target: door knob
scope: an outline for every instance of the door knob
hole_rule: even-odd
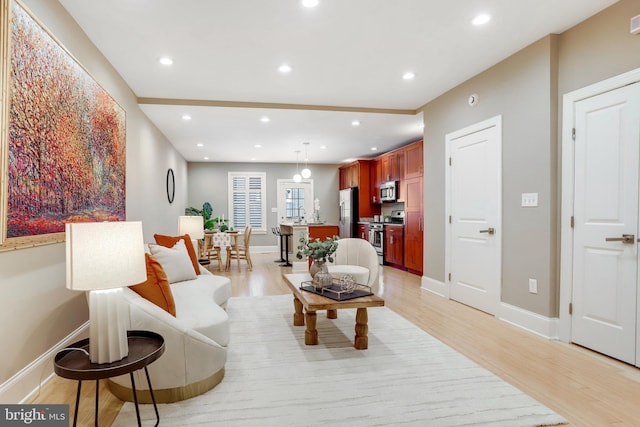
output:
[[[478,231],[481,233],[487,233],[491,235],[495,234],[495,229],[491,227],[490,228],[483,230]]]
[[[635,235],[631,234],[623,234],[622,237],[609,237],[605,238],[605,241],[610,242],[621,242],[624,244],[631,244],[635,243]]]

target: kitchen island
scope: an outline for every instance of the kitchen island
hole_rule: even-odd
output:
[[[295,255],[297,252],[297,247],[299,243],[300,233],[308,233],[310,238],[313,239],[319,238],[322,240],[332,237],[339,234],[339,229],[338,225],[321,223],[281,223],[279,226],[282,234],[291,235],[288,237],[289,241],[289,250],[292,255],[289,259],[293,266],[293,271],[308,271],[308,260],[305,258],[301,260],[297,259]]]

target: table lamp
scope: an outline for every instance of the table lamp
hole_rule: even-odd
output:
[[[202,216],[198,215],[196,216],[179,216],[178,223],[178,233],[181,235],[188,234],[191,239],[195,239],[199,241],[205,238],[204,229],[204,220]],[[198,246],[198,253],[199,251],[199,245]]]
[[[128,322],[127,306],[124,301],[122,287],[143,282],[147,278],[142,227],[142,222],[88,222],[86,223],[67,223],[65,227],[66,235],[66,287],[71,290],[90,291],[89,298],[90,331],[89,348],[91,362],[100,364],[114,362],[128,356],[127,326]]]

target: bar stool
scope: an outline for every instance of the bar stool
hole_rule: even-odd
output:
[[[283,240],[281,239],[284,239],[285,247],[285,252],[284,250],[285,258],[284,263],[280,264],[281,267],[288,267],[293,265],[289,262],[289,238],[294,234],[290,233],[284,233],[280,232],[281,240],[281,241],[280,245],[282,249],[282,244]],[[282,256],[282,251],[281,254]]]
[[[287,262],[285,261],[283,254],[283,243],[280,228],[278,227],[272,227],[272,233],[277,236],[279,236],[280,257],[279,259],[274,260],[274,262],[279,263]]]

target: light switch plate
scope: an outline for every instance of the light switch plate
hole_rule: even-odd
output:
[[[524,207],[537,207],[538,205],[538,193],[522,193],[521,198],[521,206]]]

